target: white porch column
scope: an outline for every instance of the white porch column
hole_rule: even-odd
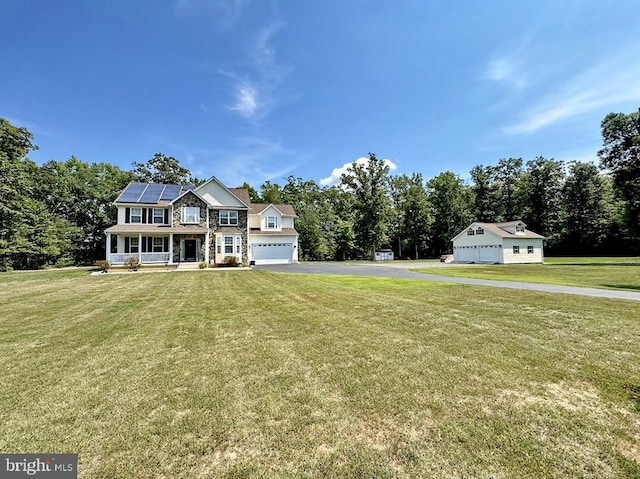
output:
[[[208,265],[209,263],[209,250],[210,238],[210,234],[208,231],[205,235],[205,261]]]
[[[111,241],[111,234],[107,233],[106,233],[106,260],[109,261],[110,261],[110,257]]]
[[[142,263],[141,259],[142,251],[142,233],[139,233],[138,253],[138,257],[139,263]]]
[[[174,260],[173,255],[173,249],[174,251],[173,244],[173,233],[170,233],[169,256],[169,262],[172,263],[173,263]]]

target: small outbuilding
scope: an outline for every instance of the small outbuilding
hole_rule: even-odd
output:
[[[485,263],[492,264],[543,263],[544,259],[543,244],[544,237],[527,229],[525,224],[520,220],[502,223],[492,223],[474,222],[453,238],[453,246],[454,262],[459,263]]]

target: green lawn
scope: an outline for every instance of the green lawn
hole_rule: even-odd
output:
[[[570,258],[545,258],[545,264],[497,265],[479,265],[421,268],[414,269],[414,271],[448,276],[509,281],[517,281],[610,289],[633,290],[640,290],[640,258]]]
[[[438,477],[519,478],[640,477],[640,303],[405,280],[275,274],[255,271],[208,271],[92,276],[76,271],[0,275],[0,450],[4,452],[79,452],[79,478],[342,477]]]

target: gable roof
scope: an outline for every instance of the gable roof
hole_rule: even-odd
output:
[[[467,230],[474,227],[480,227],[489,232],[501,238],[535,239],[545,239],[545,237],[527,229],[525,224],[520,220],[516,221],[497,223],[493,223],[475,222],[464,229],[452,239],[452,241],[456,239],[460,236],[466,233]],[[518,225],[522,224],[525,228],[524,234],[514,234],[503,228],[513,227]]]
[[[228,188],[231,193],[232,193],[245,203],[248,205],[251,205],[251,201],[248,189],[242,188]]]
[[[219,186],[225,191],[240,202],[244,207],[249,208],[251,203],[247,191],[246,200],[241,193],[237,194],[240,189],[236,188],[232,189],[227,187],[214,176],[211,177],[211,178],[200,185],[196,189],[196,191],[203,190],[208,184],[215,183]],[[213,197],[205,193],[201,196],[210,196],[213,200]],[[210,204],[212,202],[206,202]]]
[[[182,193],[172,200],[171,199],[170,204],[172,204],[179,199],[188,194],[192,194],[194,195],[208,205],[209,203],[200,195],[198,193],[195,189],[184,189]]]
[[[269,207],[272,206],[279,210],[283,216],[290,216],[295,217],[296,215],[294,210],[291,205],[281,204],[266,204],[256,203],[251,205],[250,214],[260,214]]]

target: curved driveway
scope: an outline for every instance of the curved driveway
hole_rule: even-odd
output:
[[[349,263],[326,263],[318,262],[280,265],[268,265],[254,266],[256,270],[291,273],[338,275],[369,276],[408,279],[433,281],[504,288],[566,294],[570,294],[587,296],[640,301],[640,292],[602,289],[556,285],[481,279],[464,278],[414,272],[408,268],[432,267],[441,265],[440,263],[398,263],[394,262],[374,264],[370,263],[357,264]],[[455,267],[455,265],[442,265],[443,267]]]

